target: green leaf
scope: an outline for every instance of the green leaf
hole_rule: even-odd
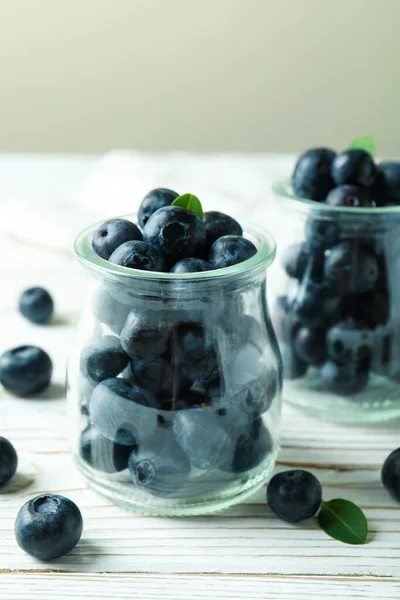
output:
[[[348,544],[365,544],[367,539],[368,531],[368,527],[367,520],[362,510],[352,502],[342,499],[334,499],[327,502],[322,502],[321,510],[318,515],[318,521],[321,529],[333,538]]]
[[[354,140],[349,144],[349,148],[356,148],[361,149],[369,153],[373,158],[375,154],[375,144],[373,138],[370,136],[364,136],[357,138]]]
[[[203,220],[203,211],[201,203],[199,199],[195,195],[188,193],[178,196],[172,203],[172,206],[176,206],[184,208],[193,212],[199,217]]]

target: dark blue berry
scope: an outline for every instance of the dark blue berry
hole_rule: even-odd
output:
[[[350,318],[337,324],[328,330],[327,337],[327,350],[329,357],[341,364],[347,364],[351,362],[359,363],[370,359],[372,352],[372,340],[370,333],[366,324],[353,318]]]
[[[219,238],[228,235],[242,236],[243,232],[242,228],[236,220],[226,214],[216,211],[210,211],[204,213],[203,219],[205,224],[208,248]]]
[[[180,195],[172,190],[165,188],[157,188],[147,193],[140,205],[138,213],[138,217],[139,225],[143,228],[154,212],[159,209],[171,205],[174,200]]]
[[[383,161],[378,166],[378,180],[381,184],[379,190],[380,194],[376,194],[374,198],[378,206],[392,204],[396,205],[400,204],[400,162],[388,161]]]
[[[125,325],[121,332],[121,345],[125,352],[132,358],[143,361],[151,361],[164,357],[168,350],[170,337],[170,328],[166,323],[161,320],[161,316],[155,312],[145,311],[139,313],[132,311],[127,318]]]
[[[210,250],[209,260],[214,268],[218,269],[231,266],[240,263],[249,259],[257,253],[257,249],[251,241],[241,236],[228,235],[220,238],[215,241]]]
[[[320,507],[322,500],[322,491],[321,486],[318,480],[314,475],[307,471],[301,470],[291,470],[279,473],[272,478],[267,487],[267,501],[271,509],[279,518],[289,522],[294,523],[313,517],[317,512]]]
[[[378,291],[370,291],[363,294],[346,298],[345,303],[345,311],[347,315],[352,316],[366,324],[369,328],[373,329],[379,325],[382,325],[388,322],[390,315],[390,307],[388,294]]]
[[[157,394],[161,397],[179,397],[183,391],[189,390],[193,381],[185,376],[179,364],[175,364],[169,360],[163,359],[159,359],[154,361],[146,361],[132,360],[130,364],[130,372],[129,379],[137,385]]]
[[[206,241],[206,235],[203,221],[194,213],[183,208],[171,206],[162,208],[156,211],[147,222],[143,230],[143,238],[145,242],[149,244],[162,256],[166,263],[170,269],[176,262],[185,258],[198,256],[203,253]]]
[[[81,357],[81,371],[88,376],[90,380],[97,382],[114,377],[120,374],[127,365],[129,360],[128,356],[122,349],[118,338],[111,336],[104,336],[98,344],[84,348]]]
[[[374,206],[373,200],[368,192],[365,188],[346,184],[348,185],[342,185],[335,188],[329,193],[325,201],[327,205],[336,206],[358,208],[369,208]]]
[[[30,396],[41,393],[49,386],[52,373],[52,362],[46,351],[34,346],[20,346],[6,352],[0,357],[0,382],[7,390],[16,395],[21,397]]]
[[[326,280],[329,287],[334,293],[341,295],[361,294],[372,289],[377,281],[379,276],[379,267],[377,258],[369,249],[361,247],[351,242],[342,242],[331,249],[331,250],[325,261],[324,271]]]
[[[381,473],[382,482],[385,488],[391,495],[396,501],[400,502],[400,447],[391,453],[386,459],[383,465]]]
[[[292,244],[284,249],[281,260],[284,269],[289,277],[297,279],[301,279],[305,271],[309,257],[308,247],[305,242]]]
[[[334,181],[337,186],[345,184],[350,184],[368,187],[373,184],[376,176],[377,169],[373,159],[370,154],[361,149],[351,148],[337,155],[333,161],[331,174]]]
[[[25,503],[18,513],[15,523],[15,534],[17,542],[22,549],[35,558],[45,561],[56,559],[70,552],[79,542],[83,528],[83,519],[80,511],[74,502],[62,496],[53,494],[43,494],[32,499]]]
[[[142,235],[138,227],[128,220],[115,218],[108,220],[97,228],[92,237],[92,246],[94,251],[103,259],[108,260],[112,253],[122,244],[128,241],[142,240]]]
[[[218,334],[217,330],[206,330],[201,324],[190,322],[188,323],[179,323],[175,325],[171,333],[172,353],[174,359],[181,367],[183,372],[187,378],[192,380],[211,381],[218,375],[219,369],[219,363],[214,341]],[[222,332],[220,334],[222,338]]]
[[[18,457],[15,449],[13,445],[5,438],[0,436],[0,488],[4,485],[12,478],[15,473],[17,469],[18,461]]]
[[[363,391],[366,387],[368,383],[368,369],[365,368],[363,363],[359,365],[355,363],[345,363],[347,364],[338,363],[332,360],[328,360],[322,367],[320,371],[320,378],[323,386],[332,392],[342,396],[350,396],[355,395]]]
[[[234,473],[244,473],[258,466],[272,450],[273,444],[269,431],[265,426],[261,418],[259,418],[248,426],[232,437],[233,448],[231,452],[227,453],[227,461],[220,466],[222,470]]]
[[[24,316],[30,321],[37,324],[43,324],[49,322],[53,314],[54,308],[54,303],[52,298],[48,291],[40,287],[36,287],[25,290],[21,295],[19,303],[19,309],[23,316]]]
[[[120,334],[130,311],[130,307],[118,301],[103,287],[100,287],[93,297],[92,310],[97,320],[101,323],[106,324],[115,334]]]
[[[326,329],[302,327],[298,329],[295,335],[293,344],[296,355],[302,360],[311,365],[317,366],[322,364],[325,360],[327,355],[326,344]]]
[[[325,217],[320,216],[313,216],[309,217],[306,223],[305,231],[308,243],[311,249],[324,250],[328,249],[335,245],[338,242],[340,234],[339,226],[338,222],[329,215]]]
[[[128,467],[128,459],[134,447],[118,444],[106,438],[92,425],[88,425],[81,435],[80,442],[80,455],[84,461],[88,463],[94,469],[107,473],[113,473],[122,471]]]
[[[177,274],[183,274],[195,272],[200,272],[209,271],[213,269],[212,265],[206,261],[202,259],[198,258],[186,258],[174,264],[170,272]]]
[[[111,255],[108,259],[110,263],[134,269],[146,271],[156,271],[161,272],[165,270],[164,261],[157,251],[153,247],[146,243],[141,241],[128,241],[119,246]]]
[[[324,282],[320,283],[313,280],[305,276],[293,301],[291,309],[295,317],[304,325],[308,327],[322,328],[327,326],[327,325],[340,319],[343,308],[343,299],[337,294],[329,289]]]
[[[331,175],[331,169],[332,163],[336,155],[333,151],[327,148],[314,148],[306,151],[299,158],[296,164],[292,177],[292,183],[293,189],[296,195],[310,200],[320,201],[324,200],[334,184]]]

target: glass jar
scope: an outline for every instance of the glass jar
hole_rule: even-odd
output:
[[[280,233],[278,240],[278,260],[275,266],[272,315],[282,355],[284,372],[283,395],[286,401],[312,415],[338,422],[361,423],[389,420],[400,417],[400,207],[372,208],[356,208],[329,206],[295,197],[287,183],[278,183],[273,188],[282,213]]]
[[[254,226],[248,227],[245,234],[258,248],[257,254],[246,262],[225,269],[181,275],[140,271],[114,265],[98,257],[91,248],[91,237],[96,225],[82,232],[76,240],[75,251],[90,276],[69,364],[67,389],[70,412],[72,454],[78,467],[93,488],[116,503],[148,514],[175,515],[200,514],[222,509],[242,500],[263,484],[271,472],[277,455],[280,418],[281,361],[267,306],[266,293],[266,273],[275,256],[275,242],[269,234]]]

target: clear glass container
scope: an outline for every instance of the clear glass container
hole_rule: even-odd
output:
[[[312,415],[334,421],[352,423],[362,423],[388,420],[400,417],[400,207],[372,208],[337,207],[305,200],[294,195],[289,184],[278,183],[273,187],[281,213],[281,225],[277,239],[279,251],[274,269],[271,312],[282,355],[284,373],[283,394],[284,400]]]
[[[271,472],[278,452],[281,403],[281,360],[267,305],[266,292],[268,268],[275,256],[275,242],[269,234],[254,226],[246,227],[245,234],[258,248],[257,254],[246,262],[225,269],[181,275],[140,271],[114,265],[98,257],[91,248],[91,237],[96,225],[82,232],[76,240],[75,251],[89,275],[80,318],[68,366],[67,390],[69,402],[72,453],[77,466],[95,490],[121,506],[149,514],[172,515],[202,514],[222,509],[245,498],[264,483]]]

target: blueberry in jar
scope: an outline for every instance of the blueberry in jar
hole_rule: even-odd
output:
[[[331,174],[331,169],[333,161],[336,155],[335,152],[327,148],[312,148],[303,153],[299,158],[296,164],[292,177],[292,183],[293,189],[296,195],[310,200],[321,201],[325,199],[329,191],[333,188],[334,184]]]
[[[338,323],[329,329],[327,335],[327,348],[328,356],[334,360],[343,364],[347,364],[350,362],[360,363],[362,361],[366,361],[370,360],[372,352],[372,341],[368,327],[365,323],[349,317],[344,321]]]
[[[308,244],[310,249],[325,250],[329,249],[338,242],[340,235],[339,225],[334,219],[320,216],[310,216],[307,221],[305,231]]]
[[[318,480],[314,475],[307,471],[297,469],[282,472],[277,474],[272,478],[267,487],[267,501],[272,511],[281,519],[291,523],[295,523],[313,517],[319,509],[322,501],[322,491],[321,486]]]
[[[19,309],[22,315],[30,321],[37,324],[44,324],[49,322],[54,312],[54,303],[52,298],[48,291],[41,287],[34,287],[24,291],[21,296],[19,302]]]
[[[304,274],[308,263],[309,255],[307,244],[304,242],[292,244],[285,248],[281,258],[282,265],[289,277],[300,280]]]
[[[94,469],[106,473],[116,473],[128,468],[128,460],[131,453],[135,446],[131,446],[121,445],[114,442],[103,436],[93,425],[89,424],[82,433],[80,439],[80,455],[84,461],[90,465]]]
[[[385,488],[391,495],[396,501],[400,502],[400,447],[391,453],[386,459],[384,463],[382,468],[381,473],[382,482]]]
[[[154,248],[145,242],[139,241],[129,241],[122,244],[116,248],[109,258],[109,262],[118,265],[134,269],[145,271],[156,271],[161,272],[165,270],[164,260]]]
[[[63,496],[52,494],[43,494],[32,499],[25,503],[18,513],[15,523],[15,534],[17,542],[24,551],[37,559],[45,561],[56,559],[69,553],[79,542],[83,528],[83,519],[80,511],[74,502]]]
[[[217,239],[211,247],[209,257],[209,261],[215,269],[225,268],[245,261],[249,259],[257,253],[257,249],[253,243],[245,238],[240,236],[231,235],[227,235]]]
[[[130,311],[130,307],[121,303],[113,297],[105,287],[100,287],[94,295],[92,307],[92,312],[98,321],[108,326],[114,334],[119,335],[125,323]]]
[[[343,299],[335,292],[330,290],[326,283],[313,281],[306,273],[291,306],[294,315],[300,323],[308,327],[322,328],[340,319],[343,308]]]
[[[138,213],[139,226],[143,228],[154,212],[159,209],[171,205],[174,200],[180,195],[173,190],[166,188],[157,188],[147,193],[140,205]]]
[[[351,296],[345,299],[345,313],[350,316],[354,317],[355,319],[363,322],[371,329],[373,329],[380,325],[386,324],[389,320],[390,312],[389,298],[387,293],[372,290],[356,296]]]
[[[213,269],[212,265],[206,261],[200,258],[195,258],[189,257],[177,262],[173,266],[170,271],[172,273],[179,274],[183,274],[197,272],[202,272],[209,271]]]
[[[221,465],[220,469],[233,473],[244,473],[258,466],[272,450],[273,443],[269,432],[260,417],[245,428],[240,430],[237,434],[232,436],[233,450],[227,454],[227,461]]]
[[[171,352],[174,362],[180,365],[187,378],[193,381],[197,380],[208,381],[215,379],[219,372],[219,359],[215,342],[219,335],[223,338],[223,332],[219,331],[215,328],[207,329],[198,323],[192,322],[186,323],[179,323],[174,326],[171,333]]]
[[[313,366],[320,366],[325,360],[327,355],[326,342],[326,329],[321,328],[300,327],[295,335],[293,344],[295,353],[300,359]]]
[[[359,364],[355,363],[348,363],[344,364],[328,359],[322,367],[320,371],[320,377],[322,385],[330,391],[342,396],[356,395],[363,391],[366,387],[368,383],[369,372],[364,362]]]
[[[357,208],[370,208],[374,206],[373,200],[366,189],[359,186],[346,184],[337,187],[330,191],[325,201],[326,204],[333,206]]]
[[[123,349],[131,358],[144,361],[149,361],[156,360],[163,357],[167,354],[169,348],[170,332],[170,328],[155,311],[148,311],[144,310],[140,312],[131,311],[121,332],[121,344]]]
[[[380,184],[375,192],[375,196],[374,198],[377,205],[387,205],[389,204],[396,205],[400,204],[400,162],[390,161],[383,161],[378,166],[378,181]]]
[[[369,249],[350,242],[342,242],[332,248],[325,261],[324,271],[327,284],[334,293],[341,295],[361,294],[372,289],[377,281],[379,276],[379,266],[377,258]]]
[[[161,358],[153,361],[147,361],[131,360],[129,368],[130,372],[129,378],[137,385],[158,394],[161,397],[177,397],[184,391],[189,390],[194,381],[185,376],[179,364],[175,364],[170,360]]]
[[[350,148],[337,155],[333,161],[332,166],[332,178],[337,186],[348,184],[367,187],[372,186],[375,180],[377,169],[373,159],[369,153],[361,149],[355,148]]]
[[[23,397],[33,396],[42,392],[49,386],[52,373],[52,361],[45,351],[35,346],[20,346],[6,352],[0,356],[0,383],[10,392],[15,395]]]
[[[84,349],[81,356],[81,370],[92,382],[99,382],[119,375],[128,364],[129,358],[127,354],[123,351],[118,338],[113,336],[104,336],[97,345],[89,346]]]
[[[114,218],[105,222],[97,228],[92,237],[92,247],[96,254],[107,261],[117,247],[128,241],[142,240],[142,234],[138,227],[133,223],[125,219]]]
[[[14,475],[17,469],[18,463],[18,458],[17,453],[13,445],[5,438],[0,436],[0,487],[4,486]]]
[[[219,238],[228,235],[242,236],[243,232],[242,228],[238,222],[230,216],[218,211],[205,212],[203,218],[206,230],[207,246],[211,247],[214,242]]]

